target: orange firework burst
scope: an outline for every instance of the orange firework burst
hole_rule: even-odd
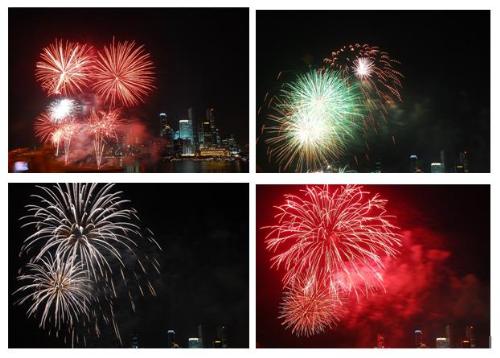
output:
[[[94,51],[92,46],[68,41],[56,40],[42,50],[40,61],[36,63],[35,77],[45,91],[50,95],[71,95],[82,92],[91,80],[92,71],[94,59]]]
[[[287,329],[291,329],[293,334],[300,336],[309,336],[320,333],[327,329],[337,325],[340,320],[345,313],[342,301],[336,294],[332,292],[326,287],[319,285],[313,280],[307,280],[306,282],[296,283],[287,289],[280,307],[282,323]]]
[[[117,105],[132,106],[136,105],[144,101],[144,97],[148,95],[153,89],[154,74],[152,62],[149,53],[145,52],[143,46],[137,46],[134,41],[117,42],[113,41],[109,46],[105,46],[103,51],[99,51],[96,64],[93,87],[95,91],[102,99],[113,107]]]

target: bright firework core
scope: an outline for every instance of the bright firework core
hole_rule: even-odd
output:
[[[357,59],[356,60],[354,66],[354,71],[357,77],[362,80],[367,78],[371,76],[374,64],[373,65],[373,61],[368,58],[362,57]]]
[[[50,118],[55,122],[59,122],[69,117],[73,114],[75,107],[75,101],[67,98],[62,98],[64,99],[59,99],[52,102],[49,108]]]

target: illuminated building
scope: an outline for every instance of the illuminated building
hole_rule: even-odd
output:
[[[423,347],[424,343],[423,342],[423,332],[420,330],[415,330],[414,333],[415,343],[415,347],[419,348]]]
[[[446,337],[437,337],[436,340],[436,348],[449,348],[449,345]]]
[[[230,153],[228,149],[224,148],[210,147],[206,147],[208,148],[204,148],[200,149],[200,156],[203,157],[229,157]]]
[[[198,326],[198,332],[199,344],[199,348],[204,348],[204,341],[203,336],[204,338],[203,331],[203,326],[204,325],[200,324]]]
[[[470,345],[470,348],[475,348],[476,346],[475,331],[474,326],[470,325],[468,325],[467,327],[466,325],[465,336],[465,340],[469,341]]]
[[[418,167],[417,163],[418,159],[417,155],[413,154],[411,154],[409,160],[410,158],[410,172],[414,173],[417,172],[418,168]]]
[[[175,331],[173,330],[168,330],[167,333],[167,347],[170,348],[174,348],[175,342]]]
[[[200,341],[198,337],[190,337],[192,338],[188,338],[188,348],[203,348],[200,345]]]
[[[131,342],[131,347],[134,348],[139,348],[139,338],[137,336],[133,336]]]
[[[432,162],[431,165],[431,173],[444,173],[444,165],[440,162]]]
[[[184,139],[182,140],[189,139],[187,140],[193,141],[193,132],[192,121],[188,119],[181,119],[183,120],[179,120],[179,139]]]
[[[228,346],[227,327],[223,325],[217,327],[216,336],[217,337],[216,340],[220,341],[220,344],[221,348],[227,348]]]
[[[464,348],[471,348],[471,344],[469,340],[465,339],[463,340],[462,341],[461,347]]]

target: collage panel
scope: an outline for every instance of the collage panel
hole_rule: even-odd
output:
[[[256,287],[256,348],[490,348],[490,185],[386,185],[257,185],[256,194]]]
[[[249,348],[249,184],[160,184],[156,183],[98,184],[87,183],[39,184],[9,183],[8,254],[8,347],[14,348]]]
[[[418,10],[256,10],[256,110],[256,167],[258,172],[391,173],[437,173],[490,172],[490,10],[441,11]]]
[[[74,172],[247,173],[249,169],[249,8],[9,8],[9,29],[8,172]]]

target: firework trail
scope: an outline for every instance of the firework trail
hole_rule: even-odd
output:
[[[279,318],[282,319],[282,325],[291,330],[294,335],[306,337],[320,333],[327,329],[334,327],[339,323],[345,312],[341,299],[327,288],[320,285],[314,280],[309,280],[303,281],[301,280],[287,287],[281,304]]]
[[[62,260],[59,255],[53,256],[50,253],[36,262],[26,264],[28,273],[19,276],[18,280],[25,284],[13,293],[25,295],[17,303],[22,304],[30,300],[30,305],[27,311],[28,317],[40,315],[39,324],[40,328],[46,328],[47,323],[52,324],[58,332],[64,324],[72,329],[81,315],[88,316],[89,312],[89,304],[91,300],[90,291],[90,281],[81,264],[76,263],[72,260]]]
[[[267,136],[266,142],[270,147],[270,157],[275,158],[282,168],[286,170],[292,167],[297,171],[314,171],[320,169],[327,163],[329,159],[338,157],[342,154],[348,140],[353,137],[364,115],[360,92],[357,85],[350,85],[347,80],[333,71],[311,71],[304,75],[299,75],[295,81],[284,83],[279,94],[274,99],[272,103],[272,114],[268,116],[272,124],[264,128]]]
[[[388,53],[381,50],[377,47],[366,44],[345,45],[338,50],[332,51],[330,56],[324,59],[324,67],[334,70],[339,71],[345,76],[356,79],[360,84],[367,107],[372,113],[377,111],[383,115],[387,112],[388,106],[393,103],[401,101],[400,90],[402,86],[401,80],[403,76],[396,68],[399,62],[391,58]]]
[[[307,187],[300,196],[286,195],[286,203],[277,207],[279,212],[275,217],[278,224],[268,227],[270,231],[266,238],[267,249],[274,253],[272,261],[274,267],[287,269],[282,281],[286,285],[290,285],[303,275],[326,285],[334,292],[341,291],[354,292],[357,296],[361,293],[370,293],[377,285],[383,288],[383,257],[396,255],[401,244],[399,229],[392,222],[395,218],[386,212],[386,201],[377,194],[372,196],[360,186],[347,185],[333,190],[327,186],[322,187],[316,186]]]
[[[113,107],[118,105],[129,106],[134,106],[144,101],[144,97],[148,95],[154,88],[153,82],[154,78],[153,64],[148,53],[145,52],[143,46],[137,46],[134,41],[117,42],[113,41],[109,46],[105,46],[103,51],[99,51],[95,69],[93,88],[97,94]]]
[[[49,96],[54,95],[71,95],[82,92],[87,86],[91,82],[94,59],[94,51],[92,46],[68,41],[56,40],[43,50],[40,56],[40,60],[36,64],[35,77]]]
[[[102,163],[102,159],[107,139],[112,138],[116,138],[116,132],[118,127],[121,123],[120,110],[116,109],[115,110],[105,111],[92,111],[92,112],[89,118],[89,127],[93,137],[95,155],[98,169],[100,169]]]
[[[131,307],[135,311],[134,296],[156,295],[156,291],[148,276],[152,273],[160,273],[160,266],[155,253],[163,250],[154,239],[151,230],[141,228],[135,209],[129,207],[129,201],[121,198],[122,192],[113,190],[113,184],[71,184],[61,185],[57,184],[52,187],[39,187],[42,193],[32,196],[38,203],[25,206],[29,214],[21,219],[26,222],[21,226],[34,228],[34,233],[26,238],[20,252],[30,257],[28,268],[36,267],[39,275],[48,274],[53,271],[59,273],[62,267],[68,272],[80,277],[81,271],[88,282],[85,286],[89,291],[89,298],[84,302],[87,308],[73,306],[71,301],[61,299],[53,321],[43,319],[40,326],[45,329],[46,323],[55,323],[56,332],[60,331],[60,327],[64,322],[72,341],[79,342],[79,334],[93,334],[100,338],[103,325],[110,326],[121,343],[121,337],[115,313],[115,302],[122,296],[129,299]],[[29,316],[40,307],[43,296],[39,286],[27,285],[15,292],[23,292],[30,288],[36,292],[23,298],[21,304],[31,299],[32,305],[28,312]],[[29,274],[18,277],[23,280],[33,278]],[[56,257],[55,265],[51,257]],[[49,266],[54,268],[51,272]]]

